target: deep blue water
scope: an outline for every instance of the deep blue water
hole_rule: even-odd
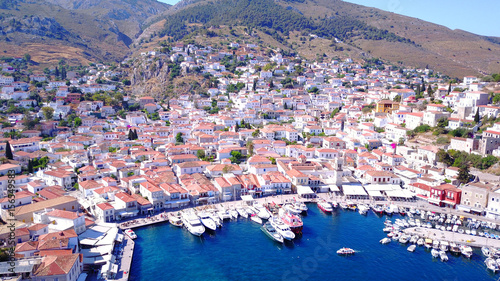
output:
[[[204,234],[202,238],[193,236],[186,230],[166,224],[142,228],[135,231],[138,236],[133,257],[130,280],[306,280],[491,280],[499,279],[500,273],[495,277],[484,265],[484,258],[477,248],[471,260],[449,254],[449,262],[443,262],[432,258],[430,252],[419,246],[414,253],[407,252],[406,247],[395,241],[383,246],[378,241],[387,235],[382,231],[384,218],[380,218],[371,212],[365,217],[355,212],[338,210],[331,215],[326,215],[317,208],[315,204],[309,204],[308,215],[303,218],[304,223],[303,236],[292,243],[281,245],[274,242],[260,230],[260,226],[246,219],[225,222],[222,228],[211,235]],[[350,247],[360,252],[348,257],[338,256],[335,252],[342,247]]]

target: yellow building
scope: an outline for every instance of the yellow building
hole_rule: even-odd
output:
[[[400,104],[399,102],[395,102],[390,100],[380,100],[376,105],[376,112],[379,113],[391,113],[394,111],[399,110]]]

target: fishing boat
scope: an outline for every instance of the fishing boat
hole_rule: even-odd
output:
[[[446,262],[444,261],[448,261],[448,257],[445,251],[439,251],[439,254],[441,261]]]
[[[133,240],[137,238],[137,236],[134,231],[130,229],[126,229],[124,232],[129,238]]]
[[[293,214],[282,209],[280,209],[279,214],[279,215],[281,219],[291,230],[293,232],[296,234],[301,233],[303,228],[303,222],[299,216]]]
[[[215,221],[210,217],[208,213],[204,212],[198,212],[198,214],[197,214],[200,219],[200,220],[204,227],[205,227],[210,230],[215,231],[217,227],[217,225]]]
[[[366,215],[369,209],[368,207],[362,204],[358,205],[358,212],[362,215]]]
[[[472,258],[471,257],[473,253],[473,251],[471,247],[466,245],[462,245],[458,247],[460,247],[460,250],[462,254],[463,255],[468,258]]]
[[[382,216],[384,212],[384,210],[383,206],[379,205],[372,205],[372,209],[375,214]]]
[[[337,252],[337,254],[342,255],[350,255],[355,254],[355,250],[354,250],[350,248],[344,248],[346,247],[339,249]]]
[[[293,240],[295,237],[295,235],[291,230],[279,217],[274,216],[269,219],[270,224],[274,227],[274,228],[284,239],[289,240]]]
[[[387,244],[391,242],[391,239],[389,238],[384,238],[380,240],[380,243],[383,244]]]
[[[334,210],[333,209],[330,203],[326,201],[322,200],[321,200],[317,202],[318,208],[322,210],[322,211],[326,213],[330,213]]]
[[[259,218],[256,214],[252,214],[250,217],[250,219],[254,222],[260,224],[261,226],[263,222],[261,218]]]
[[[173,225],[178,227],[182,227],[183,225],[181,217],[177,215],[171,215],[169,218],[169,222]]]
[[[283,237],[281,236],[271,224],[270,222],[266,222],[261,228],[262,231],[269,237],[273,240],[280,243],[283,243],[284,241]]]
[[[192,234],[196,236],[200,236],[205,232],[205,228],[202,224],[199,218],[194,213],[188,212],[186,212],[182,214],[182,221],[187,230]]]
[[[436,249],[432,249],[431,252],[432,257],[435,258],[439,257],[439,251]]]
[[[414,252],[416,248],[416,245],[410,245],[407,249],[407,251],[412,252]]]
[[[491,258],[487,258],[485,261],[485,263],[488,269],[494,272],[498,271],[498,269],[499,269],[497,264],[495,260]]]
[[[450,248],[449,248],[451,253],[456,255],[460,255],[461,252],[459,246],[454,242],[450,242]]]

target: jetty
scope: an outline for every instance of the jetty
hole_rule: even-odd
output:
[[[467,245],[473,247],[483,247],[483,246],[499,248],[500,246],[500,240],[477,236],[465,234],[461,234],[456,232],[448,231],[444,231],[437,229],[428,228],[420,227],[413,227],[402,230],[405,234],[416,235],[434,240],[441,240],[450,242],[454,242],[458,244]]]
[[[124,235],[124,247],[122,256],[120,262],[118,271],[114,280],[125,281],[129,280],[130,272],[132,261],[134,251],[135,243],[133,240],[126,235]]]
[[[144,218],[139,218],[123,222],[118,224],[118,227],[123,230],[126,229],[132,229],[150,225],[166,222],[168,222],[168,218],[167,213],[163,213]]]

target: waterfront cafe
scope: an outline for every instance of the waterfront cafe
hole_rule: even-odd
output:
[[[249,206],[252,206],[254,201],[254,198],[250,195],[242,195],[241,198],[243,202]]]
[[[315,193],[309,186],[297,185],[297,193],[299,198],[309,199],[316,198],[316,194]]]
[[[343,193],[346,197],[348,199],[369,199],[369,197],[363,186],[359,185],[345,185],[347,186],[343,186]]]

